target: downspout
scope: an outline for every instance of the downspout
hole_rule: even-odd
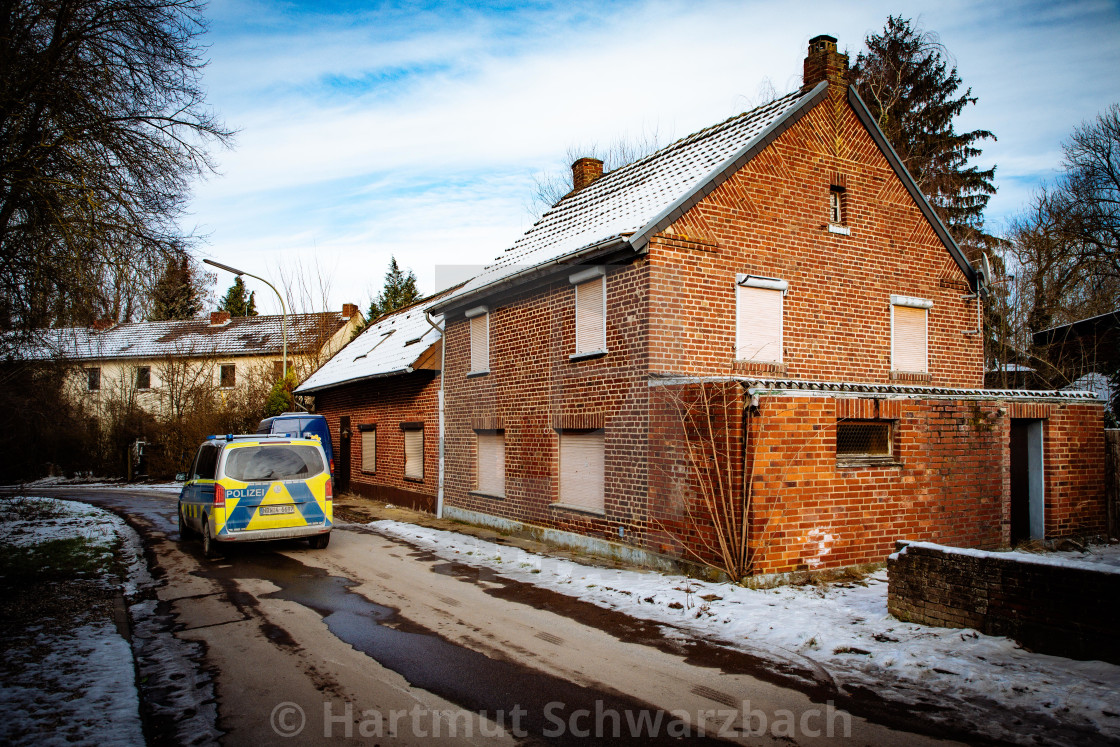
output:
[[[444,395],[446,344],[443,330],[433,322],[428,310],[424,311],[426,322],[440,334],[441,344],[440,386],[437,396],[438,422],[439,435],[438,442],[438,468],[436,518],[443,518],[444,490],[445,462],[445,438]]]

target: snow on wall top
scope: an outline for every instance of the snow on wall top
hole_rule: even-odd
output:
[[[70,360],[106,360],[220,355],[279,355],[282,350],[282,315],[231,318],[227,324],[212,326],[208,318],[120,324],[103,331],[82,327],[41,330],[35,343],[22,346],[22,357],[35,360],[58,358]],[[288,352],[300,352],[322,345],[348,321],[339,311],[303,314],[288,314]]]
[[[684,138],[644,158],[605,174],[580,191],[567,195],[541,217],[539,221],[477,276],[448,298],[452,299],[470,294],[524,270],[562,258],[614,238],[629,236],[648,227],[677,202],[720,173],[729,161],[742,153],[761,135],[815,93],[797,91]]]
[[[431,305],[452,291],[448,290],[401,310],[378,319],[314,373],[296,389],[296,393],[305,394],[360,380],[406,372],[427,349],[439,339],[440,333],[428,323],[424,313]],[[438,324],[442,317],[433,315],[433,320]]]

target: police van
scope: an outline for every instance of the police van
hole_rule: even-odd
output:
[[[328,545],[333,524],[333,494],[327,458],[319,439],[268,435],[227,435],[209,437],[200,447],[179,496],[178,519],[181,540],[197,535],[201,537],[204,555],[211,556],[215,542],[239,542],[307,537],[312,548],[321,549]]]

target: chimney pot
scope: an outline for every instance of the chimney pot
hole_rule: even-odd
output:
[[[229,323],[231,316],[230,312],[226,311],[216,311],[210,313],[210,326],[221,326]]]
[[[573,184],[573,192],[577,192],[583,189],[602,176],[603,172],[603,161],[599,159],[588,157],[584,157],[577,160],[572,164]]]
[[[358,314],[358,306],[351,303],[344,303],[342,307],[342,315],[343,319],[348,320],[352,318]]]
[[[827,35],[819,35],[809,40],[808,53],[804,61],[803,91],[809,90],[821,82],[827,80],[830,86],[836,86],[839,91],[847,86],[848,56],[837,51],[837,38]]]

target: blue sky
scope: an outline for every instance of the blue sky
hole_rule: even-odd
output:
[[[946,1],[927,5],[903,2],[724,2],[720,0],[605,2],[379,3],[210,0],[209,64],[204,80],[210,103],[238,134],[233,149],[215,153],[220,173],[197,184],[186,225],[207,236],[201,254],[277,281],[304,272],[328,287],[328,308],[354,301],[364,308],[381,284],[391,254],[416,273],[422,291],[431,292],[459,266],[485,265],[529,227],[534,176],[566,172],[569,148],[656,135],[665,144],[756,105],[770,86],[780,94],[798,88],[807,41],[818,33],[832,34],[854,59],[868,33],[880,30],[889,14],[901,14],[938,33],[979,102],[958,119],[958,129],[990,128],[1000,140],[985,142],[981,165],[996,164],[998,192],[989,205],[988,227],[998,232],[1061,163],[1061,143],[1072,128],[1120,100],[1120,3],[1110,0],[1059,3]],[[279,311],[272,293],[263,287],[256,297],[262,312]],[[232,279],[223,275],[216,286],[222,292]]]

